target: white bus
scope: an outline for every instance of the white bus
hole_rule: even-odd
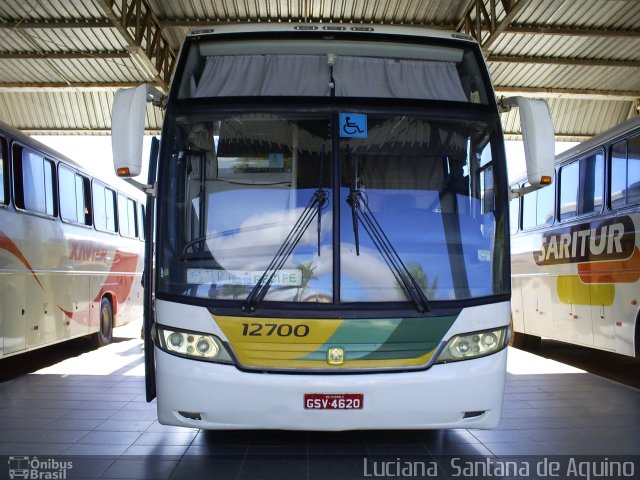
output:
[[[561,154],[556,158],[555,186],[525,195],[511,202],[511,233],[514,345],[534,349],[544,337],[640,358],[640,329],[638,325],[640,293],[640,117],[636,117]]]
[[[119,179],[115,183],[123,185],[118,188],[89,174],[74,162],[8,125],[0,124],[0,358],[17,354],[77,337],[93,335],[97,347],[111,342],[113,327],[141,317],[143,294],[141,284],[144,251],[143,208],[138,191]]]
[[[226,26],[192,33],[184,42],[167,99],[144,86],[116,95],[113,119],[116,168],[123,175],[139,172],[139,152],[121,150],[143,134],[146,95],[166,109],[157,164],[157,186],[151,174],[149,193],[157,193],[154,306],[145,316],[148,399],[156,395],[159,422],[208,429],[264,428],[326,430],[414,428],[492,428],[501,416],[509,326],[508,183],[499,111],[479,45],[466,35],[409,28],[358,25],[278,24]],[[553,164],[553,131],[546,103],[516,98],[529,140],[531,182],[537,186],[549,180]]]

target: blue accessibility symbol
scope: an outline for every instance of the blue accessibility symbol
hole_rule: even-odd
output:
[[[354,113],[339,113],[340,137],[347,138],[368,138],[367,125],[367,115]]]

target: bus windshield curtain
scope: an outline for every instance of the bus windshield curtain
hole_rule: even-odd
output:
[[[234,55],[230,56],[207,56],[204,69],[198,81],[192,77],[191,89],[193,98],[229,96],[330,96],[331,71],[325,55]],[[427,61],[345,56],[337,56],[332,74],[336,85],[336,96],[345,97],[431,99],[468,102],[454,62]]]
[[[333,74],[336,85],[336,96],[343,97],[374,97],[441,100],[467,102],[468,100],[463,90],[457,70],[454,62],[445,62],[344,56],[338,56],[336,60]]]

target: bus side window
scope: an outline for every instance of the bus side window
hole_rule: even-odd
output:
[[[522,209],[522,229],[524,230],[545,225],[549,225],[553,223],[554,215],[555,193],[555,181],[553,184],[528,193],[523,196]]]
[[[16,145],[14,152],[14,186],[16,194],[16,207],[32,212],[52,216],[57,215],[54,181],[54,162],[34,152]]]
[[[93,195],[94,217],[95,229],[112,232],[117,232],[117,227],[115,215],[115,192],[94,181],[93,186]]]
[[[553,184],[542,188],[537,191],[537,209],[536,222],[537,226],[548,225],[552,224],[554,219],[555,193],[555,181]]]
[[[640,134],[625,141],[613,145],[611,152],[611,181],[610,200],[612,208],[618,208],[623,206],[640,202]]]
[[[118,194],[118,216],[121,235],[131,238],[137,238],[138,234],[136,205],[133,200],[121,194]]]
[[[7,159],[6,139],[0,137],[0,205],[8,205],[9,201],[9,174],[8,169],[9,165]]]
[[[145,228],[145,207],[143,204],[139,204],[139,216],[138,214],[139,230],[140,234],[139,236],[140,240],[144,241],[146,239]]]
[[[510,200],[509,207],[510,232],[511,235],[515,235],[519,229],[519,215],[520,199],[521,198],[517,197]],[[516,189],[520,186],[516,185],[513,185],[509,188]]]
[[[63,220],[83,225],[91,225],[90,204],[86,191],[89,180],[61,164],[58,171],[58,176],[60,203],[60,215]]]
[[[579,162],[576,161],[570,164],[565,165],[560,169],[559,182],[559,194],[560,208],[559,217],[561,221],[577,216],[578,212],[578,196]]]

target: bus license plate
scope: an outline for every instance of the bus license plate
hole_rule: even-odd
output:
[[[363,394],[355,394],[351,393],[347,394],[325,394],[316,393],[312,394],[304,394],[304,409],[311,409],[342,410],[363,409]]]

